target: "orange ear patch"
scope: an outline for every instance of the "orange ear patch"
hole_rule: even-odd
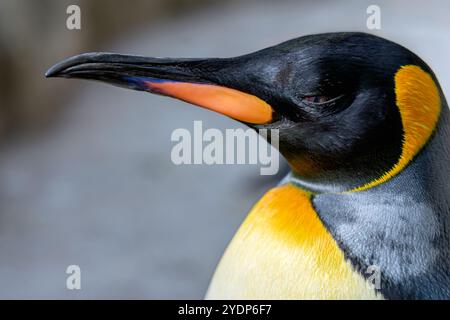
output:
[[[353,192],[365,190],[385,182],[403,170],[425,145],[434,131],[438,121],[441,108],[441,102],[438,87],[430,75],[419,67],[414,65],[407,65],[400,68],[395,75],[395,85],[396,103],[400,111],[404,133],[403,138],[402,152],[399,160],[395,166],[378,179],[350,191]]]

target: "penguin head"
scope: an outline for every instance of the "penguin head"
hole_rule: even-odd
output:
[[[431,69],[411,51],[393,42],[365,33],[329,33],[301,37],[246,55],[230,58],[194,59],[153,58],[105,53],[87,53],[70,58],[51,68],[45,76],[99,80],[132,89],[170,96],[216,111],[246,124],[255,129],[279,129],[279,150],[292,167],[294,176],[302,186],[314,192],[335,192],[366,189],[384,182],[401,171],[426,144],[437,124],[440,111],[441,92]]]

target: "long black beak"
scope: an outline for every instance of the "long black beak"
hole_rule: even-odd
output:
[[[221,65],[223,66],[226,59],[185,59],[157,58],[101,52],[102,53],[86,53],[71,57],[55,65],[48,70],[45,75],[47,77],[56,77],[86,79],[98,80],[108,82],[122,82],[124,78],[137,77],[156,78],[154,79],[205,83],[214,83],[214,74],[220,70]],[[209,75],[202,71],[205,68],[211,71]]]
[[[223,114],[240,121],[251,124],[263,124],[271,121],[273,110],[266,102],[255,96],[241,90],[238,83],[230,85],[229,68],[237,63],[232,59],[186,59],[156,58],[108,53],[85,53],[67,59],[50,68],[46,73],[45,77],[55,77],[97,80],[126,88],[170,96]]]

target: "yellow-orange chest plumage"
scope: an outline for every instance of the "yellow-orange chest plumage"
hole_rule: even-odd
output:
[[[320,220],[311,203],[309,194],[291,184],[287,184],[271,190],[255,205],[227,249],[215,273],[207,294],[208,299],[353,299],[366,299],[381,298],[359,273],[355,271],[345,259],[343,253]]]

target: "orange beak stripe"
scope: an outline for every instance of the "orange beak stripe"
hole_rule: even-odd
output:
[[[214,85],[167,81],[157,82],[146,81],[145,85],[153,92],[179,99],[192,104],[217,112],[243,122],[254,124],[264,124],[271,121],[273,110],[271,106],[256,96],[233,89]]]

